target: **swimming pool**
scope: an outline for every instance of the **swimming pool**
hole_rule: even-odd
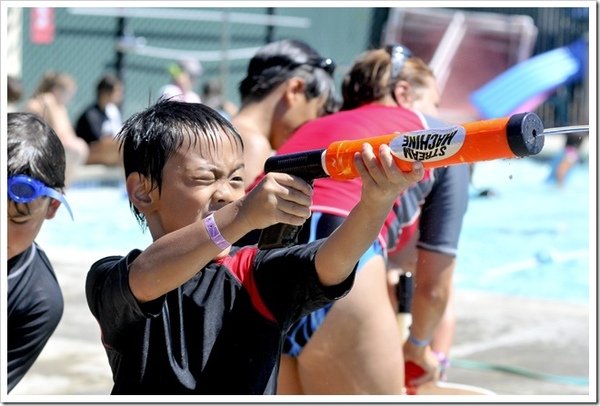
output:
[[[595,248],[589,247],[590,233],[589,173],[586,165],[577,165],[563,189],[544,182],[549,170],[549,163],[529,159],[515,160],[499,160],[477,164],[473,180],[475,187],[493,189],[495,197],[471,197],[464,222],[459,249],[456,285],[458,289],[470,289],[584,303],[589,300],[590,274],[590,254],[595,254]],[[144,248],[152,242],[148,231],[143,233],[130,210],[123,184],[117,186],[87,187],[73,187],[67,191],[67,198],[76,218],[73,222],[63,208],[54,219],[46,222],[37,240],[46,251],[57,250],[64,252],[75,251],[97,256],[112,254],[124,255],[134,248]]]
[[[130,209],[124,184],[98,187],[87,185],[81,187],[75,186],[67,190],[66,197],[75,217],[73,222],[64,209],[60,208],[54,220],[46,221],[37,239],[41,246],[47,250],[54,248],[66,251],[80,250],[82,251],[111,252],[124,255],[134,248],[144,248],[151,243],[151,237],[148,231],[142,231]]]
[[[476,165],[472,182],[478,188],[491,188],[496,194],[490,197],[471,197],[465,218],[459,248],[456,284],[458,288],[473,289],[533,297],[564,300],[580,303],[588,303],[591,272],[590,263],[591,255],[595,253],[594,247],[590,247],[590,212],[589,189],[589,175],[587,163],[575,167],[562,188],[545,182],[550,169],[549,163],[528,159],[518,160],[490,161]]]

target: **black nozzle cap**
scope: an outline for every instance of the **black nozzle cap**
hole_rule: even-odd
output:
[[[509,146],[513,153],[518,157],[523,157],[537,154],[543,149],[545,137],[543,133],[544,127],[541,119],[535,113],[527,112],[512,115],[509,119],[506,132]]]

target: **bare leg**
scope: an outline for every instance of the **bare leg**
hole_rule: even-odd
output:
[[[277,395],[298,395],[303,394],[298,371],[298,363],[296,358],[282,353],[278,378],[278,382]]]
[[[453,342],[456,320],[454,309],[454,288],[451,286],[449,293],[448,302],[443,316],[435,331],[431,346],[432,346],[432,350],[444,353],[448,357]]]
[[[305,394],[401,394],[403,389],[404,367],[401,339],[394,311],[390,303],[387,287],[384,261],[382,257],[378,256],[371,259],[359,272],[354,286],[348,295],[334,304],[323,323],[305,347],[298,358],[298,371],[301,385]]]

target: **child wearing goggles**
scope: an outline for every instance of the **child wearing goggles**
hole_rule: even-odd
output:
[[[13,202],[19,204],[27,204],[41,197],[49,197],[59,201],[65,205],[72,219],[73,219],[72,211],[63,194],[54,189],[47,186],[42,182],[26,175],[16,175],[8,178],[7,188],[8,190],[8,198]]]
[[[65,152],[61,142],[51,127],[32,113],[7,113],[8,219],[7,224],[8,266],[7,287],[8,343],[7,347],[8,387],[9,393],[32,366],[54,331],[63,313],[63,297],[52,266],[43,250],[34,242],[45,220],[53,218],[62,202],[71,211],[60,191],[65,185]]]

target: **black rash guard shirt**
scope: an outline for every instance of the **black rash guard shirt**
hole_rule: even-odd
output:
[[[8,260],[7,293],[7,345],[8,393],[12,390],[32,366],[56,328],[62,316],[64,304],[62,293],[51,264],[43,250],[34,243],[26,251]]]
[[[140,304],[131,293],[128,282],[128,266],[140,253],[139,249],[132,251],[125,257],[107,257],[92,265],[86,281],[86,295],[91,312],[98,319],[102,332],[102,338],[113,374],[114,384],[112,394],[275,394],[279,361],[284,334],[297,319],[345,295],[353,285],[355,269],[340,285],[325,287],[319,282],[314,263],[314,257],[323,240],[286,249],[259,250],[255,247],[233,248],[228,256],[210,263],[180,287],[151,302]]]

